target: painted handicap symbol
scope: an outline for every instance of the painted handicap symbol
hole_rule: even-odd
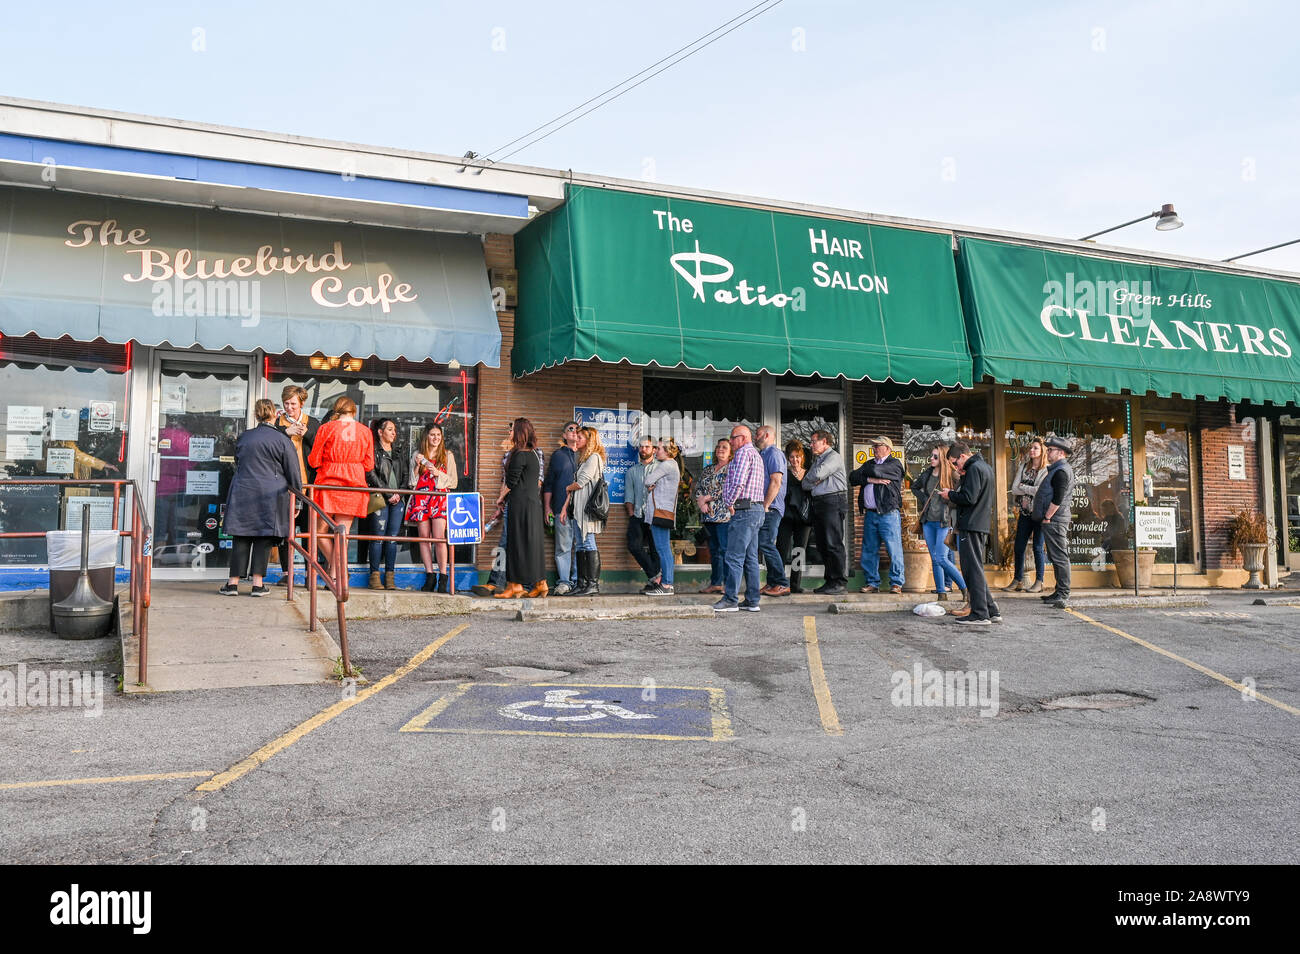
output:
[[[453,508],[448,515],[452,526],[459,528],[470,524],[473,520],[474,514],[464,506],[464,497],[456,496]]]
[[[607,703],[602,700],[585,700],[574,698],[581,694],[575,690],[556,689],[546,691],[544,700],[528,700],[507,705],[499,708],[498,713],[504,717],[526,721],[541,722],[583,722],[606,718],[611,715],[627,720],[654,719],[656,715],[635,713],[615,703]],[[538,706],[555,713],[562,711],[578,711],[582,714],[567,715],[555,714],[535,714],[524,712],[524,709]]]

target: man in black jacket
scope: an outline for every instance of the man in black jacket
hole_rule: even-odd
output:
[[[969,615],[957,618],[957,623],[986,626],[1002,620],[999,608],[989,593],[983,569],[983,558],[986,551],[992,518],[995,483],[992,470],[979,454],[972,454],[969,444],[956,440],[949,449],[948,458],[962,474],[960,486],[954,490],[938,490],[939,494],[957,507],[957,529],[959,537],[961,570],[968,587],[970,607]]]
[[[904,474],[901,462],[891,456],[893,445],[888,437],[880,437],[872,442],[874,456],[850,474],[850,484],[864,488],[857,494],[859,511],[863,516],[863,533],[860,563],[866,580],[860,592],[877,593],[880,585],[880,544],[884,542],[890,561],[890,593],[901,594],[905,579],[901,531],[902,481]]]

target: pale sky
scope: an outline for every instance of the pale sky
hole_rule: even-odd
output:
[[[1300,236],[1300,5],[1282,2],[980,3],[788,0],[671,70],[508,161],[903,216],[1075,238],[1174,203],[1187,226],[1166,234],[1142,222],[1101,241],[1216,260]],[[258,3],[185,1],[108,4],[72,1],[56,5],[6,4],[0,43],[0,91],[11,96],[449,154],[489,151],[616,83],[746,9],[758,0],[657,0],[653,2]],[[1248,259],[1250,264],[1300,271],[1300,245]]]

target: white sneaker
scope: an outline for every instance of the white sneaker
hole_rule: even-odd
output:
[[[566,582],[559,582],[555,588],[550,591],[551,595],[560,596],[568,594],[571,590],[570,585]]]

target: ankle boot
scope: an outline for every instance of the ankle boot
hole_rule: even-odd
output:
[[[422,588],[422,592],[436,592],[438,584],[438,575],[437,571],[431,571],[426,573],[426,578]]]
[[[377,572],[370,572],[368,580],[368,588],[373,589],[383,589],[381,574]]]
[[[384,573],[383,582],[384,589],[393,590],[397,589],[395,582],[395,571],[388,571]]]
[[[588,588],[585,595],[590,596],[599,595],[600,556],[598,551],[585,551],[588,558],[587,565]]]

